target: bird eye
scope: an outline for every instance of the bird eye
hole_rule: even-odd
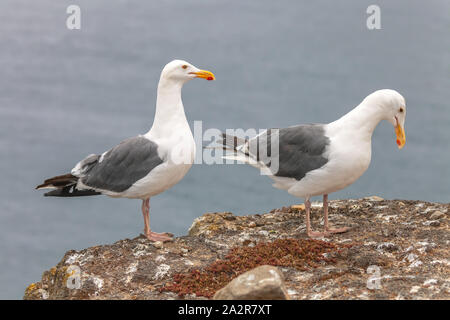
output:
[[[401,108],[399,110],[400,113],[404,112],[404,110],[405,109]]]
[[[182,67],[183,69],[187,69],[188,66],[187,65],[183,65]]]

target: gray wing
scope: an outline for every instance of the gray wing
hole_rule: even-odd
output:
[[[295,178],[297,180],[301,180],[308,172],[319,168],[326,164],[328,160],[324,155],[325,150],[330,142],[329,138],[325,135],[324,125],[320,124],[310,124],[306,125],[300,125],[276,130],[270,129],[248,141],[248,147],[252,150],[257,150],[249,153],[256,154],[257,161],[261,161],[270,167],[271,163],[270,158],[272,155],[272,143],[278,138],[279,144],[279,148],[274,148],[278,155],[278,169],[276,172],[272,171],[275,176]],[[269,158],[262,158],[265,153]],[[267,151],[263,150],[267,145]]]
[[[141,136],[125,140],[102,156],[96,155],[90,155],[78,164],[72,172],[78,170],[78,174],[83,184],[94,189],[99,189],[117,192],[122,192],[131,187],[134,183],[147,175],[152,170],[164,161],[158,155],[158,148],[157,144]]]

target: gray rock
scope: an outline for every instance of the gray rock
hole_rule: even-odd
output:
[[[243,274],[236,278],[214,295],[215,300],[284,300],[290,299],[289,298],[282,274],[275,266],[264,265],[251,270]]]
[[[384,243],[380,243],[377,247],[378,250],[382,250],[384,251],[391,252],[399,250],[399,246],[391,242],[382,242]]]
[[[441,224],[439,220],[433,220],[432,222],[431,220],[429,225],[435,227],[441,226],[439,225]]]

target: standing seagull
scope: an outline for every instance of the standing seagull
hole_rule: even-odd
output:
[[[125,140],[110,150],[100,155],[91,154],[76,165],[69,174],[58,176],[48,179],[35,189],[52,188],[57,188],[44,195],[64,197],[96,195],[102,194],[115,197],[142,199],[142,210],[145,226],[145,234],[148,239],[154,241],[167,241],[172,239],[168,233],[156,233],[151,231],[149,222],[150,198],[172,187],[182,179],[191,167],[195,157],[195,144],[192,133],[186,118],[181,97],[181,89],[186,82],[195,78],[201,78],[209,80],[215,80],[213,73],[199,69],[185,61],[175,60],[166,65],[162,71],[158,86],[155,117],[152,128],[146,134]]]
[[[367,169],[371,160],[371,140],[374,129],[381,120],[387,120],[394,126],[397,138],[396,142],[400,150],[406,142],[404,127],[406,108],[405,99],[397,91],[385,89],[377,91],[369,95],[354,109],[339,119],[329,124],[317,124],[299,125],[281,129],[270,129],[249,140],[224,134],[222,143],[224,150],[234,150],[233,154],[224,157],[228,159],[243,161],[261,169],[264,173],[269,175],[275,182],[273,186],[280,189],[286,190],[291,194],[305,199],[306,221],[306,228],[308,237],[319,237],[334,233],[346,232],[349,228],[331,229],[328,222],[328,194],[343,189],[356,181]],[[311,230],[310,221],[311,196],[323,195],[324,225],[324,232],[315,232]],[[266,160],[262,160],[261,149],[268,147]],[[273,143],[278,143],[275,154],[271,153]],[[278,159],[278,166],[272,166],[275,155]]]

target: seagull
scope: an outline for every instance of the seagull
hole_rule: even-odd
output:
[[[322,237],[330,234],[346,232],[348,228],[334,229],[330,227],[328,219],[328,194],[345,188],[353,183],[368,169],[371,159],[371,140],[373,131],[381,120],[387,120],[395,127],[396,141],[399,149],[403,148],[406,141],[404,127],[406,112],[406,105],[404,97],[395,90],[385,89],[376,91],[366,97],[359,105],[336,121],[326,124],[310,124],[298,125],[280,129],[269,129],[250,139],[243,139],[232,135],[222,134],[222,139],[218,141],[222,148],[233,153],[225,155],[224,159],[237,160],[249,164],[260,169],[262,174],[269,175],[275,182],[273,186],[279,189],[286,190],[289,194],[305,199],[306,223],[306,230],[308,237]],[[316,232],[311,230],[310,217],[310,197],[323,195],[324,227],[324,232]],[[265,147],[267,152],[265,157],[261,155]]]
[[[47,179],[35,189],[51,188],[55,190],[46,193],[45,196],[69,197],[97,195],[101,194],[117,198],[141,199],[145,230],[145,236],[152,241],[169,241],[173,238],[167,233],[158,233],[151,231],[149,218],[150,204],[150,198],[167,190],[179,182],[186,174],[192,165],[195,157],[195,142],[186,117],[181,97],[182,86],[191,79],[198,78],[214,81],[215,77],[212,72],[199,69],[186,61],[174,60],[163,68],[158,85],[155,117],[151,128],[146,134],[127,139],[116,146],[100,155],[92,154],[77,163],[70,173]]]

